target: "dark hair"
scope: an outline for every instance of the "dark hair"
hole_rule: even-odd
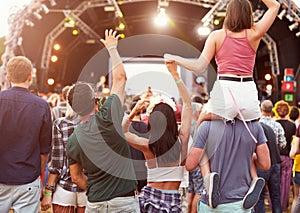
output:
[[[68,95],[68,101],[73,110],[79,115],[82,116],[86,115],[91,112],[93,111],[95,104],[95,99],[94,92],[90,85],[87,83],[81,82],[77,82],[74,86],[70,88]]]
[[[225,28],[233,32],[240,32],[245,29],[249,29],[252,27],[253,23],[253,11],[252,6],[249,0],[230,0],[227,6],[226,12],[226,16],[224,22],[224,24]]]
[[[156,105],[150,115],[148,124],[149,136],[149,148],[158,159],[160,161],[164,163],[176,162],[179,159],[181,151],[181,144],[178,140],[178,128],[174,111],[169,105],[164,103],[161,103]]]
[[[294,121],[298,119],[300,112],[299,114],[299,110],[298,107],[294,106],[292,106],[289,114],[289,118]]]

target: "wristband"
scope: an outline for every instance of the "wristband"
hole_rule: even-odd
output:
[[[52,192],[44,191],[44,195],[48,196],[52,196]]]
[[[54,186],[51,186],[47,184],[45,188],[46,189],[51,191],[52,192],[56,191],[55,190]]]
[[[107,47],[106,47],[108,51],[113,50],[111,49],[116,49],[118,47],[115,45],[111,45]]]
[[[175,81],[177,85],[183,82],[182,79],[179,79]]]

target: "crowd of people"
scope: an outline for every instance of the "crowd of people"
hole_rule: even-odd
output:
[[[283,212],[289,208],[290,186],[293,182],[293,202],[291,208],[293,213],[300,212],[300,145],[299,108],[281,100],[273,104],[271,100],[259,101],[253,75],[256,51],[262,37],[272,24],[278,12],[279,4],[274,0],[263,0],[268,9],[259,22],[253,23],[252,9],[250,1],[230,0],[227,7],[227,11],[223,29],[213,32],[207,39],[203,52],[196,61],[169,54],[164,54],[165,64],[178,89],[181,103],[165,95],[152,92],[150,87],[145,91],[131,99],[124,93],[127,79],[123,64],[117,49],[119,36],[115,30],[105,30],[105,38],[101,40],[110,55],[112,66],[112,82],[109,95],[101,95],[89,82],[76,82],[63,88],[61,94],[53,94],[45,100],[30,92],[30,84],[32,76],[32,66],[30,60],[23,56],[17,56],[10,59],[6,66],[7,77],[12,87],[0,92],[0,212],[37,212],[51,209],[55,212],[189,212],[266,212],[265,202],[267,198],[272,212]],[[208,65],[214,56],[218,67],[218,75],[208,101],[190,95],[177,70],[178,65],[186,67],[188,70],[199,73]]]

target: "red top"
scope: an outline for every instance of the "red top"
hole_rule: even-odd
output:
[[[225,29],[226,36],[218,51],[216,52],[215,59],[218,66],[218,74],[230,74],[244,76],[253,76],[253,71],[255,60],[256,54],[255,50],[251,46],[247,37],[247,30],[245,30],[245,37],[238,38],[232,37],[227,35],[227,31]]]

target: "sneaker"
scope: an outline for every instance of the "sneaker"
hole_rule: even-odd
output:
[[[208,194],[209,200],[209,206],[212,208],[216,208],[219,203],[220,199],[219,186],[219,174],[214,172],[207,174],[204,179],[204,185],[206,190]]]
[[[258,201],[262,190],[265,185],[265,181],[263,178],[259,177],[259,178],[252,180],[252,182],[247,194],[245,196],[242,204],[243,208],[247,210],[250,209],[255,206]]]

